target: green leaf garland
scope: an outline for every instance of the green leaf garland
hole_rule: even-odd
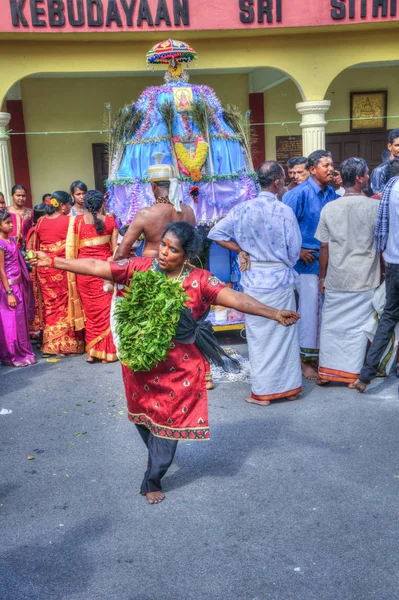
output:
[[[133,371],[150,371],[161,361],[166,359],[180,318],[180,314],[188,297],[181,284],[178,280],[166,277],[162,272],[150,270],[146,272],[134,272],[129,287],[125,288],[124,297],[116,304],[116,330],[119,337],[119,343],[118,352],[121,363]]]

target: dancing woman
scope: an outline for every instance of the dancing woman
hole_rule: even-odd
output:
[[[85,333],[86,351],[88,356],[86,360],[91,363],[98,359],[104,363],[117,361],[117,356],[110,326],[110,314],[112,298],[110,291],[105,291],[104,281],[100,278],[77,275],[77,286],[85,314]],[[114,217],[101,215],[103,196],[101,192],[95,190],[91,190],[86,193],[84,204],[84,215],[75,216],[73,230],[73,240],[68,236],[67,247],[73,246],[73,258],[89,258],[107,261],[112,256],[117,244],[118,232]],[[67,249],[67,257],[72,257]]]
[[[190,265],[188,261],[199,253],[200,246],[199,235],[193,226],[184,221],[168,225],[161,240],[158,259],[150,258],[134,258],[117,262],[110,262],[87,259],[67,260],[38,252],[33,262],[41,267],[48,267],[101,278],[128,285],[133,272],[154,270],[163,272],[167,278],[176,278],[187,293],[186,307],[190,310],[183,311],[180,320],[183,325],[183,316],[190,321],[194,336],[180,341],[174,338],[166,360],[161,362],[149,372],[132,372],[127,366],[122,367],[127,399],[129,419],[134,422],[148,450],[148,467],[141,485],[141,492],[150,504],[161,502],[164,498],[161,488],[161,480],[173,460],[178,440],[206,440],[210,438],[205,372],[206,358],[198,347],[202,329],[199,321],[211,304],[221,305],[274,320],[285,326],[294,325],[300,316],[292,311],[279,310],[266,306],[247,295],[228,288],[209,272]]]
[[[79,354],[83,353],[84,347],[83,337],[76,332],[84,327],[83,315],[75,320],[71,317],[70,296],[68,286],[68,277],[66,273],[60,273],[54,268],[44,268],[39,265],[37,272],[43,300],[44,318],[43,343],[41,349],[44,355],[56,355]],[[67,232],[70,225],[69,213],[72,201],[68,193],[63,191],[55,191],[45,203],[45,215],[37,223],[33,243],[33,248],[46,252],[52,259],[56,257],[65,258]],[[79,301],[75,301],[75,311],[77,312],[76,305]]]

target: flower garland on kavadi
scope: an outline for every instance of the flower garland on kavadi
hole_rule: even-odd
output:
[[[208,152],[208,145],[203,135],[198,135],[195,140],[196,151],[192,158],[189,153],[181,141],[180,137],[176,136],[173,139],[178,165],[180,172],[187,176],[191,177],[194,182],[199,182],[202,178],[201,170],[206,161]]]

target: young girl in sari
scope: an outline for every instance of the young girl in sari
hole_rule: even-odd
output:
[[[107,286],[101,278],[77,275],[76,278],[78,290],[85,314],[85,335],[87,358],[87,362],[91,363],[98,359],[104,363],[117,361],[117,356],[110,325],[110,316],[112,297],[112,293],[106,290]],[[91,190],[86,193],[84,204],[84,214],[75,217],[73,230],[74,234],[73,246],[76,251],[67,258],[89,258],[101,260],[109,260],[112,256],[117,244],[118,232],[114,217],[101,215],[104,194],[95,190]],[[70,237],[68,237],[67,246],[67,254],[70,246]]]
[[[11,192],[13,203],[8,209],[8,211],[11,216],[13,224],[13,237],[15,237],[19,247],[24,245],[28,231],[33,226],[33,210],[25,206],[27,198],[27,191],[24,186],[17,184],[12,187]]]
[[[11,214],[3,210],[0,214],[0,362],[6,365],[18,367],[27,366],[35,363],[36,359],[29,338],[28,321],[33,315],[33,297],[31,291],[28,271],[15,239],[11,236],[13,232],[13,225]]]
[[[80,215],[84,213],[84,202],[88,189],[85,183],[79,180],[72,182],[70,189],[70,194],[73,200],[73,206],[71,210],[71,215],[74,216]]]
[[[84,347],[83,337],[77,332],[84,327],[83,314],[79,321],[73,318],[70,302],[70,289],[67,274],[61,274],[53,268],[38,268],[37,271],[43,300],[44,320],[43,341],[41,349],[44,355],[58,355],[79,354],[83,353]],[[37,222],[33,245],[36,250],[43,250],[53,257],[65,258],[67,233],[70,222],[68,215],[70,211],[72,200],[68,193],[64,191],[55,191],[45,203],[45,215]]]

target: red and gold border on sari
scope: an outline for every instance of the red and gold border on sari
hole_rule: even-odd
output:
[[[112,353],[108,353],[105,351],[94,350],[94,346],[96,345],[109,335],[111,331],[110,326],[107,330],[98,336],[89,343],[87,344],[85,349],[87,354],[92,357],[101,360],[105,360],[108,362],[114,362],[118,361],[117,355]]]
[[[76,332],[85,328],[85,316],[82,303],[79,294],[76,282],[76,274],[68,272],[68,320]],[[66,243],[66,259],[74,259],[78,257],[78,251],[79,235],[74,234],[74,229],[75,217],[71,216],[69,222]]]
[[[128,417],[134,424],[146,426],[153,435],[161,438],[173,440],[206,441],[210,440],[210,428],[206,426],[197,428],[172,428],[167,426],[156,424],[151,418],[144,414],[135,414],[128,412]]]

